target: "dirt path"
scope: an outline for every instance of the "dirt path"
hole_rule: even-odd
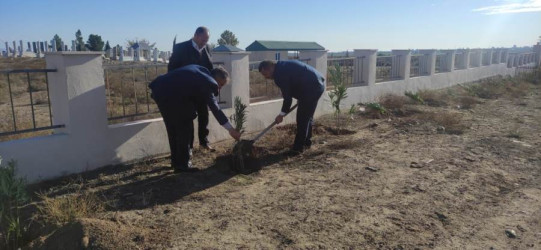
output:
[[[166,161],[105,169],[84,174],[83,188],[97,192],[109,202],[109,210],[90,219],[82,219],[74,226],[80,234],[57,232],[42,241],[41,246],[54,246],[53,238],[65,235],[79,236],[90,246],[100,249],[195,249],[204,247],[211,249],[274,249],[278,248],[307,249],[329,248],[382,249],[541,249],[541,99],[541,92],[538,85],[524,97],[489,99],[471,109],[458,109],[453,105],[438,107],[411,105],[423,112],[408,117],[372,120],[359,115],[349,126],[356,134],[335,136],[319,128],[313,148],[299,156],[287,157],[281,153],[291,140],[291,131],[287,129],[276,130],[259,146],[264,149],[260,157],[263,169],[248,175],[236,175],[227,169],[227,160],[219,157],[232,147],[231,141],[217,144],[218,151],[214,153],[195,152],[194,164],[205,169],[197,174],[173,175]],[[459,113],[465,128],[462,134],[445,133],[441,127],[422,119],[422,113]],[[42,184],[41,188],[48,190],[50,196],[60,197],[75,188],[63,180]],[[514,230],[516,238],[507,237],[505,229]],[[318,124],[329,125],[330,120],[320,119]]]

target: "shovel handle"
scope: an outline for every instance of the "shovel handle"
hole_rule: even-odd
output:
[[[266,133],[275,125],[277,124],[275,120],[273,123],[272,123],[256,136],[252,141],[253,142],[257,141],[259,139]],[[295,109],[297,108],[298,104],[298,103],[296,104],[290,108],[290,110],[284,115],[287,115]]]

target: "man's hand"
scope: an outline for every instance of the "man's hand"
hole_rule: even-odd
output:
[[[237,141],[241,140],[240,139],[241,133],[236,130],[232,128],[228,130],[231,137],[235,139]]]
[[[277,115],[279,116],[276,116],[275,120],[276,124],[280,124],[283,120],[283,116],[281,115]]]

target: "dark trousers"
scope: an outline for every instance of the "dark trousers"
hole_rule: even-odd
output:
[[[184,116],[179,114],[178,110],[158,106],[165,124],[168,137],[171,154],[171,166],[174,168],[186,168],[189,166],[190,154],[190,145],[194,132],[193,120]]]
[[[209,121],[209,113],[207,103],[203,101],[196,101],[195,104],[197,112],[198,122],[198,136],[200,145],[206,145],[209,143],[207,137],[209,133],[209,130],[207,129]],[[192,149],[193,147],[194,137],[194,133],[192,132],[190,145]]]
[[[309,98],[305,98],[298,100],[297,117],[296,116],[297,124],[297,131],[293,147],[293,150],[303,151],[305,146],[310,147],[312,143],[311,139],[312,135],[313,118],[315,111],[317,107],[318,101],[321,95]]]

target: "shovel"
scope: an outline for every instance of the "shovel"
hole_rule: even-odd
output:
[[[253,154],[253,144],[257,141],[273,127],[277,124],[276,121],[274,121],[254,138],[251,140],[242,140],[236,143],[233,149],[232,154],[232,163],[231,168],[235,171],[241,173],[246,173],[249,169],[246,168],[245,161],[252,158]],[[286,115],[293,111],[293,110],[297,108],[298,104],[296,104],[290,108],[289,112],[286,113]]]

